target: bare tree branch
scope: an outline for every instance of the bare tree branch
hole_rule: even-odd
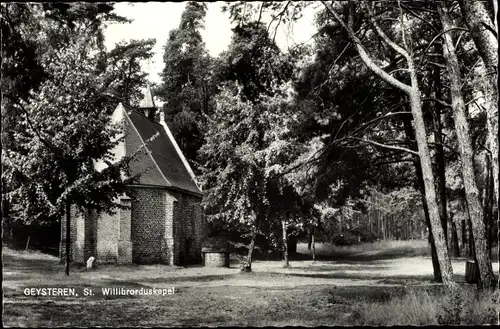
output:
[[[409,7],[404,4],[400,4],[402,5],[400,6],[413,16],[420,20],[431,27],[435,32],[440,32],[438,31],[440,30],[427,20],[426,20],[417,14]]]
[[[350,138],[353,139],[357,140],[370,144],[380,147],[390,149],[397,150],[410,153],[415,155],[419,157],[419,153],[410,149],[407,149],[407,148],[390,145],[383,144],[370,140],[360,138],[352,137]]]
[[[382,30],[376,21],[371,7],[374,3],[372,2],[371,4],[367,6],[368,10],[370,14],[370,19],[377,33],[384,41],[387,44],[395,51],[403,56],[408,60],[410,56],[410,55],[407,50],[402,47],[398,45],[392,40],[388,37],[386,33]]]
[[[428,45],[426,49],[425,49],[419,62],[415,69],[418,70],[422,63],[425,56],[424,56],[430,48],[435,41],[442,36],[442,35],[454,30],[464,31],[468,32],[469,30],[464,28],[458,27],[453,27],[451,28],[446,30],[442,32],[441,32],[434,37]],[[441,67],[445,68],[444,66]]]
[[[451,108],[452,106],[452,105],[442,100],[432,97],[426,97],[428,98],[423,98],[422,101],[433,101],[445,107]]]
[[[326,8],[338,22],[348,33],[352,40],[355,44],[357,48],[361,58],[370,69],[383,80],[394,87],[407,93],[411,93],[412,87],[396,79],[380,68],[373,60],[368,54],[362,44],[360,39],[356,35],[352,29],[352,26],[348,26],[335,11],[332,6],[328,1],[321,1]]]
[[[443,64],[430,61],[427,62],[430,64],[436,66],[443,69],[446,69],[446,66]]]
[[[257,26],[261,25],[260,24],[262,14],[264,5],[264,3],[261,3],[261,4],[259,12],[259,16],[257,22]]]
[[[470,74],[476,66],[481,60],[481,59],[480,57],[468,71],[463,80],[464,80],[464,81],[461,86],[461,88],[463,88],[467,81],[467,77],[468,78]]]
[[[384,115],[373,119],[365,123],[365,124],[358,128],[354,130],[351,134],[351,136],[356,134],[360,132],[364,129],[368,127],[372,124],[376,122],[387,118],[393,116],[404,114],[410,114],[411,116],[411,112],[405,111],[401,111],[403,112],[390,112]]]
[[[477,106],[479,107],[478,103],[476,101],[479,99],[483,98],[485,96],[478,96],[476,97],[475,97],[472,99],[466,102],[465,105],[466,106],[473,102],[476,103]],[[484,110],[486,109],[482,106],[479,106]]]
[[[349,42],[344,48],[341,52],[333,62],[330,66],[328,70],[328,76],[326,80],[324,82],[317,86],[312,89],[308,94],[309,95],[311,95],[314,91],[318,90],[320,91],[323,86],[330,81],[331,81],[331,72],[333,68],[336,63],[341,57],[351,44],[351,42]]]
[[[291,1],[287,1],[287,2],[283,8],[277,15],[272,18],[269,24],[267,29],[267,33],[269,33],[269,30],[273,22],[278,18],[279,18],[279,20],[275,28],[274,36],[273,39],[273,43],[275,38],[277,29],[281,22],[282,18],[282,17],[284,14],[289,5],[290,5]]]

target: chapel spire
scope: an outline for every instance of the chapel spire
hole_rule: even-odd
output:
[[[153,97],[150,86],[148,83],[144,96],[144,97],[140,103],[139,108],[140,112],[142,112],[146,117],[150,118],[154,118],[156,113],[156,107],[154,103]]]

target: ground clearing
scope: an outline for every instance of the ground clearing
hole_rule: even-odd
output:
[[[3,247],[4,326],[211,326],[222,325],[227,326],[302,325],[306,326],[363,324],[373,322],[390,323],[390,313],[383,318],[374,318],[372,313],[380,313],[380,307],[388,306],[392,302],[416,294],[414,305],[422,304],[418,298],[430,298],[426,303],[433,308],[432,300],[439,300],[440,286],[432,282],[432,260],[425,254],[426,242],[414,241],[333,249],[329,246],[318,246],[319,261],[304,260],[304,256],[291,261],[291,268],[283,269],[281,261],[256,261],[251,274],[240,274],[236,262],[230,268],[218,269],[195,266],[187,268],[158,265],[140,266],[103,266],[88,272],[81,268],[73,268],[70,278],[65,276],[57,258],[38,253],[19,252]],[[162,296],[104,296],[101,289],[111,287],[134,289],[146,288],[175,288],[175,294]],[[75,288],[78,297],[24,296],[24,288],[65,287]],[[414,318],[415,311],[405,318],[401,318],[402,310],[393,316],[393,324],[437,324],[438,315],[431,316],[429,310],[419,309],[423,316],[420,320]],[[457,282],[463,282],[466,261],[460,259],[452,261]],[[495,305],[487,300],[481,306],[480,312],[490,312]],[[85,288],[91,288],[94,296],[82,296]],[[299,245],[298,252],[306,252],[305,245]],[[476,321],[494,321],[490,318],[480,318]],[[494,263],[494,269],[498,274],[498,264]],[[376,305],[379,311],[372,310]],[[477,320],[469,317],[469,321]]]

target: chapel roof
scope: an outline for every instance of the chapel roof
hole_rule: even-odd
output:
[[[165,128],[162,124],[151,119],[142,114],[139,110],[133,109],[127,106],[127,115],[131,123],[135,128],[141,138],[147,145],[148,153],[162,175],[163,179],[155,183],[155,185],[172,188],[192,193],[201,196],[202,194],[195,181],[194,175],[182,153],[165,123]],[[147,91],[145,99],[150,99],[151,103],[144,103],[144,105],[154,105],[152,98],[147,96]],[[139,167],[144,166],[144,171],[146,168],[146,163],[140,163]],[[150,141],[147,141],[156,134],[159,135]],[[141,109],[143,104],[141,101]],[[151,94],[149,89],[149,96]]]

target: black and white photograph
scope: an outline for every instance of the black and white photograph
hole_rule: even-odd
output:
[[[498,0],[436,0],[330,1],[39,2],[1,2],[1,116],[2,326],[7,328],[172,327],[300,327],[500,325],[500,260],[498,82]]]

